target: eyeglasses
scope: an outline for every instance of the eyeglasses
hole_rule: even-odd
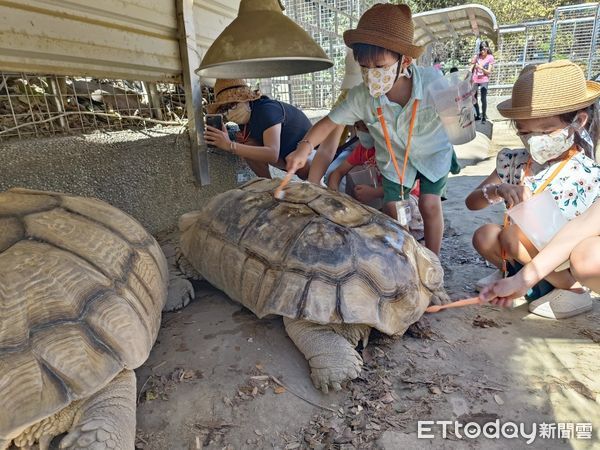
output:
[[[232,104],[224,104],[219,107],[216,112],[218,114],[226,114],[227,111],[231,109]]]
[[[217,113],[226,115],[229,111],[237,109],[238,107],[241,103],[231,103],[225,104],[221,106],[217,109]]]

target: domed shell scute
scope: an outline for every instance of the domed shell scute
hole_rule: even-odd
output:
[[[55,193],[15,189],[0,193],[0,224],[9,224],[10,239],[0,238],[0,400],[12,414],[0,414],[0,437],[50,416],[75,400],[89,396],[102,387],[125,368],[135,369],[146,359],[157,335],[168,282],[166,260],[157,242],[133,218],[101,201]]]
[[[315,217],[301,232],[294,241],[285,259],[287,269],[296,269],[304,271],[308,269],[311,273],[335,279],[340,279],[354,272],[355,268],[355,262],[353,252],[355,244],[352,230],[338,225],[322,217]]]
[[[278,315],[321,323],[352,323],[369,325],[389,334],[401,333],[423,313],[434,293],[425,289],[420,280],[415,249],[419,244],[393,220],[379,212],[363,206],[348,196],[327,190],[315,185],[292,182],[285,188],[283,199],[274,199],[274,192],[281,180],[255,180],[242,187],[217,195],[219,207],[212,207],[193,213],[194,224],[181,229],[182,251],[193,267],[211,283],[248,308],[259,317]],[[229,232],[232,221],[239,225],[235,232]]]
[[[308,203],[308,206],[314,210],[318,214],[339,225],[346,227],[354,227],[364,225],[368,223],[372,220],[372,212],[348,196],[337,193],[324,192],[320,197]]]

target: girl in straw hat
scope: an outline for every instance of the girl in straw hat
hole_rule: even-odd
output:
[[[208,126],[205,135],[206,143],[244,158],[250,167],[258,177],[270,178],[269,164],[285,170],[286,158],[310,128],[311,122],[303,112],[294,106],[262,96],[248,87],[243,79],[218,79],[215,84],[215,102],[206,106],[210,114],[218,113],[223,114],[228,121],[234,122],[240,126],[241,130],[234,141],[230,140],[226,129],[221,130]],[[302,178],[308,177],[308,166],[297,174]]]
[[[318,145],[340,124],[350,125],[361,120],[365,123],[375,142],[377,164],[383,176],[384,198],[386,213],[396,218],[396,202],[401,199],[407,199],[414,184],[419,178],[421,192],[419,208],[423,217],[426,247],[438,254],[440,250],[443,231],[443,221],[441,197],[445,192],[446,182],[451,164],[453,149],[442,126],[441,121],[430,99],[426,97],[427,87],[434,81],[442,77],[441,73],[432,67],[425,68],[415,66],[412,61],[423,53],[423,48],[413,44],[414,31],[410,8],[406,5],[376,4],[362,15],[356,29],[345,31],[343,40],[353,51],[354,57],[361,67],[363,83],[349,91],[346,99],[313,127],[287,159],[287,169],[293,172],[304,166],[312,149]],[[311,173],[308,179],[319,179],[321,174],[315,177]],[[316,160],[324,150],[318,149]]]
[[[564,217],[571,220],[585,212],[600,195],[600,168],[589,155],[593,155],[598,129],[589,126],[598,122],[596,101],[600,96],[600,84],[586,80],[581,69],[571,61],[557,61],[551,63],[525,67],[513,87],[511,99],[498,104],[498,110],[503,116],[512,119],[525,148],[516,150],[506,149],[499,152],[495,170],[466,199],[467,208],[477,210],[503,201],[508,209],[543,191],[549,191]],[[569,269],[550,273],[526,295],[531,313],[552,318],[566,318],[589,310],[592,306],[591,296],[577,282]],[[517,227],[506,220],[504,228],[492,223],[482,226],[474,234],[473,243],[477,251],[488,261],[512,276],[538,252]],[[493,277],[479,281],[493,283]]]

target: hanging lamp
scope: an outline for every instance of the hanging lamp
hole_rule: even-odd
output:
[[[201,77],[224,78],[262,78],[315,72],[330,68],[333,64],[319,45],[310,37],[308,33],[292,20],[283,14],[283,6],[279,0],[241,0],[237,18],[220,34],[207,51],[196,73]]]

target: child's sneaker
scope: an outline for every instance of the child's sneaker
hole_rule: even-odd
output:
[[[480,291],[489,285],[492,284],[497,281],[501,280],[503,277],[503,273],[501,270],[497,269],[496,271],[487,276],[483,278],[482,278],[476,282],[475,287],[478,292]]]
[[[562,319],[572,317],[586,312],[591,310],[593,306],[592,298],[589,292],[578,293],[573,291],[560,289],[554,289],[553,291],[536,300],[529,303],[529,311],[532,313],[542,317],[554,319]]]

